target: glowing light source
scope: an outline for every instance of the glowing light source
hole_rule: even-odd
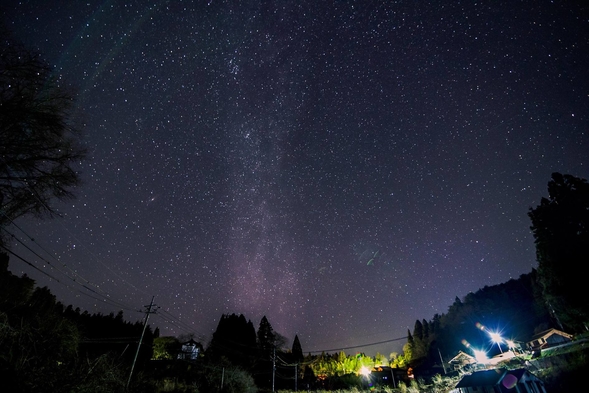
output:
[[[502,349],[501,348],[500,343],[503,342],[503,338],[501,337],[499,333],[489,331],[488,333],[490,336],[493,342],[496,343],[501,353],[503,353]]]
[[[490,335],[493,342],[497,343],[501,343],[503,340],[501,336],[497,333],[495,332],[489,332],[489,336]]]
[[[371,370],[367,367],[366,366],[362,366],[360,370],[359,369],[359,373],[365,377],[367,377],[371,374]]]
[[[478,363],[485,363],[489,360],[486,354],[486,352],[479,350],[473,350],[475,357]]]

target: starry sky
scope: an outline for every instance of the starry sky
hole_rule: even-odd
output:
[[[243,313],[257,327],[263,314],[289,342],[298,334],[304,352],[348,348],[347,353],[399,351],[415,321],[446,312],[456,297],[521,276],[537,265],[527,209],[538,204],[553,171],[589,178],[589,9],[580,2],[518,1],[185,1],[6,1],[0,7],[2,18],[15,37],[43,55],[58,77],[77,88],[76,118],[85,124],[83,142],[90,152],[87,160],[77,165],[83,181],[76,200],[55,204],[62,217],[47,221],[18,219],[12,249],[44,273],[13,257],[9,268],[16,274],[28,273],[65,303],[93,312],[123,311],[132,322],[144,317],[139,311],[154,297],[159,309],[149,319],[165,336],[192,333],[206,344],[223,313]]]

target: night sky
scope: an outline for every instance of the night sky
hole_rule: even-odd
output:
[[[257,327],[263,314],[290,345],[298,333],[304,352],[346,348],[404,337],[416,321],[446,312],[456,297],[521,276],[537,265],[527,209],[538,205],[553,171],[589,178],[589,8],[580,2],[516,1],[216,1],[37,1],[3,1],[1,16],[15,37],[42,55],[62,79],[78,91],[76,119],[85,123],[84,144],[89,150],[89,159],[78,165],[84,185],[76,189],[77,200],[55,205],[63,217],[51,220],[21,219],[10,230],[39,257],[14,240],[13,250],[52,278],[11,257],[10,270],[16,274],[27,273],[65,302],[89,311],[108,313],[123,309],[126,319],[136,322],[153,295],[160,310],[149,319],[165,336],[192,333],[206,344],[223,313],[243,313]],[[404,345],[404,339],[379,345],[345,350],[388,353]]]

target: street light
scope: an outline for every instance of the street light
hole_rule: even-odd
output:
[[[367,383],[369,388],[372,388],[372,384],[370,376],[371,374],[371,369],[365,366],[362,366],[359,371],[359,374],[363,376],[362,380],[366,380],[366,384]]]
[[[363,365],[359,371],[360,374],[367,378],[368,378],[371,373],[371,371],[368,367],[364,366]]]
[[[503,353],[500,343],[504,341],[503,340],[499,333],[495,332],[488,332],[491,337],[492,341],[497,344],[498,347],[501,353]]]
[[[488,360],[488,358],[485,351],[472,349],[475,356],[475,358],[478,364],[479,363],[483,364],[486,363]]]

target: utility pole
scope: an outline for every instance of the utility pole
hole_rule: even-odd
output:
[[[560,329],[560,330],[564,331],[564,328],[554,309],[549,301],[547,300],[546,302],[549,309],[549,311],[551,315],[556,321]]]
[[[295,366],[295,392],[299,390],[297,388],[298,376],[297,370],[298,366],[298,363],[296,363]]]
[[[221,386],[221,390],[223,390],[224,381],[224,377],[225,369],[223,366],[222,371]]]
[[[391,369],[391,375],[393,384],[393,388],[396,388],[396,383],[393,369],[391,366],[390,371]]]
[[[276,348],[274,345],[273,352],[273,360],[272,369],[273,367],[272,374],[272,392],[276,391],[275,390],[275,379],[276,361]]]
[[[438,351],[441,362],[444,372],[445,376],[446,374],[446,370],[445,366],[441,353],[440,349],[438,347]]]
[[[132,365],[129,377],[127,383],[126,388],[128,391],[129,385],[131,380],[135,365],[139,352],[146,329],[149,316],[151,313],[155,313],[156,312],[151,309],[155,307],[154,302],[153,304],[154,298],[153,296],[150,303],[147,307],[143,330],[140,339],[134,359]]]

